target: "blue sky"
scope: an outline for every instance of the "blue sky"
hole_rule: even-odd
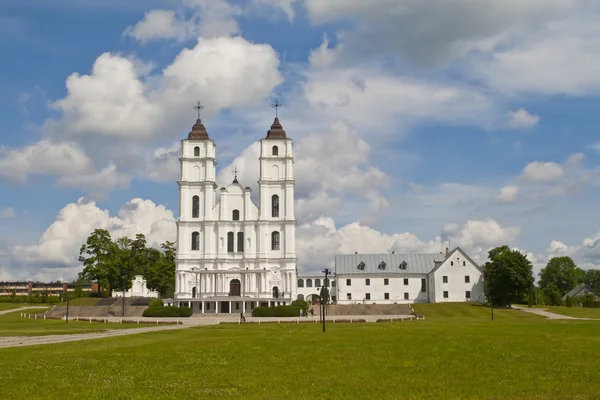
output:
[[[301,272],[332,264],[334,254],[341,252],[436,252],[449,240],[483,263],[490,248],[506,243],[527,253],[538,271],[553,255],[570,255],[585,269],[600,266],[600,213],[595,212],[600,178],[600,73],[600,32],[595,25],[600,6],[585,0],[532,0],[528,3],[458,0],[435,6],[404,0],[328,0],[255,0],[240,2],[220,0],[146,1],[27,1],[1,0],[3,14],[0,18],[0,49],[5,56],[0,73],[0,279],[72,279],[80,269],[77,260],[79,246],[94,228],[107,228],[115,236],[145,233],[153,245],[173,238],[178,205],[177,180],[177,147],[194,123],[193,104],[200,99],[206,106],[202,119],[217,145],[220,185],[229,183],[232,169],[238,166],[242,183],[256,188],[256,141],[263,137],[273,120],[272,99],[282,100],[281,120],[289,136],[295,140],[299,261]]]

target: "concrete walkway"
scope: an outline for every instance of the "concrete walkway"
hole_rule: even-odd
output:
[[[239,323],[239,316],[233,314],[229,316],[219,317],[194,316],[187,318],[150,318],[140,317],[139,322],[174,322],[179,321],[183,324],[173,325],[148,326],[140,328],[109,330],[98,332],[78,334],[35,336],[5,337],[0,337],[0,348],[17,347],[58,343],[105,338],[146,333],[160,331],[183,329],[198,326],[216,325],[222,323]],[[325,319],[330,323],[363,320],[372,324],[378,320],[390,321],[415,321],[415,317],[411,315],[359,315],[355,316],[329,316]],[[309,323],[320,324],[319,317],[284,317],[280,318],[254,317],[247,317],[247,323]],[[107,322],[118,323],[122,318],[111,317],[106,318]],[[138,320],[138,318],[126,318],[126,321]],[[84,318],[78,319],[85,322]],[[95,322],[100,327],[101,323]]]
[[[543,316],[549,319],[570,320],[585,320],[600,321],[599,319],[589,318],[583,318],[567,316],[554,313],[546,311],[546,309],[523,307],[516,306],[512,306],[513,309],[519,310],[538,315]]]

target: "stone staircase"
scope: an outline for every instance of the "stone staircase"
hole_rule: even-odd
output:
[[[94,318],[111,317],[122,317],[122,310],[123,298],[111,298],[102,300],[94,306],[69,306],[69,318],[76,317],[90,317]],[[136,304],[145,303],[138,298],[125,298],[125,304],[126,308],[125,313],[125,317],[141,317],[144,311],[149,306],[145,305],[134,305]],[[67,307],[65,306],[56,306],[46,313],[46,316],[52,318],[62,318],[66,315]]]
[[[350,305],[329,305],[327,315],[332,316],[381,315],[411,315],[413,314],[412,310],[408,304],[352,304]],[[319,315],[319,305],[313,306],[315,315]]]

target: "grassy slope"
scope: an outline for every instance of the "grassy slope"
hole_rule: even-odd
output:
[[[513,310],[495,310],[495,321],[491,321],[488,308],[457,304],[415,306],[417,311],[426,313],[426,321],[370,324],[330,324],[325,335],[318,324],[225,325],[64,344],[2,350],[0,361],[0,381],[8,383],[2,389],[4,399],[31,398],[74,398],[105,399],[110,392],[129,399],[172,398],[306,399],[312,398],[435,399],[595,399],[600,391],[599,371],[600,323],[584,321],[555,321]]]
[[[69,301],[69,306],[93,306],[97,304],[102,299],[100,298],[87,297],[84,297],[75,299]],[[61,306],[65,306],[68,304],[65,302],[63,302],[57,305]]]
[[[554,306],[548,307],[547,311],[562,315],[585,318],[595,318],[600,319],[600,308],[592,308],[570,307],[572,308],[565,307]]]
[[[109,329],[121,329],[144,326],[135,324],[120,324],[112,323],[108,324],[98,323],[93,323],[70,320],[68,324],[61,320],[42,320],[39,315],[37,319],[20,317],[21,312],[36,314],[42,314],[46,311],[42,309],[33,309],[0,315],[0,336],[35,336],[97,332]]]

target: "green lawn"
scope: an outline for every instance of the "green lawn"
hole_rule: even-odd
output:
[[[94,306],[103,298],[87,297],[84,297],[75,299],[69,301],[69,306]],[[57,305],[63,306],[65,306],[68,304],[65,302],[63,302]]]
[[[600,392],[600,356],[600,321],[554,321],[515,310],[494,310],[495,320],[491,321],[489,308],[464,304],[416,305],[417,312],[426,313],[425,321],[349,324],[329,324],[324,335],[319,324],[260,324],[211,326],[81,342],[0,350],[0,379],[3,399],[77,398],[98,399],[198,398],[265,399],[546,399],[597,399]]]
[[[587,318],[593,318],[600,319],[600,308],[592,308],[572,307],[568,308],[568,307],[553,306],[551,307],[547,307],[547,311],[562,315],[574,317]]]
[[[41,306],[50,308],[53,306],[51,305],[45,304],[41,304],[21,303],[0,303],[0,311],[2,311],[19,308],[25,307],[29,307],[36,306],[34,307]]]
[[[95,322],[90,323],[81,321],[69,320],[68,324],[63,320],[49,319],[45,321],[41,315],[46,311],[42,309],[33,309],[0,315],[0,336],[29,336],[52,335],[82,333],[97,332],[109,329],[122,329],[134,327],[140,327],[146,325],[111,323],[107,324]],[[21,312],[33,314],[38,314],[38,319],[20,317]]]

